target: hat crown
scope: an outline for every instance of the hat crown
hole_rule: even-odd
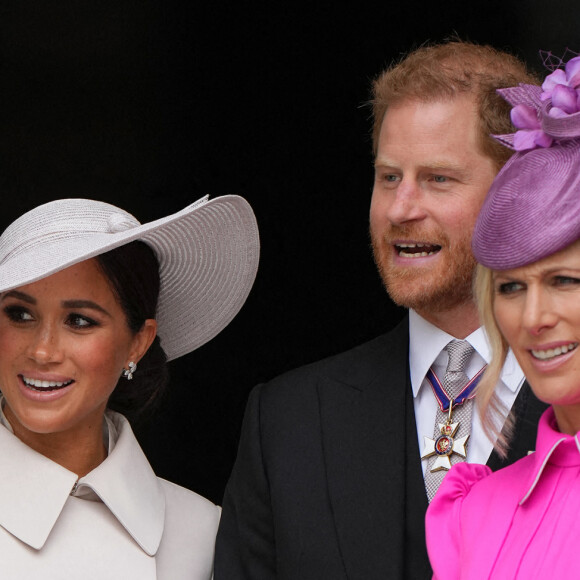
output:
[[[3,264],[25,252],[30,255],[36,247],[47,246],[53,243],[76,239],[84,238],[97,234],[117,233],[140,225],[139,221],[126,211],[104,202],[82,199],[63,199],[44,204],[26,213],[12,223],[3,233],[0,237],[0,264]]]
[[[506,270],[526,265],[558,252],[580,238],[580,144],[573,141],[560,144],[554,144],[549,148],[532,150],[514,155],[494,180],[481,210],[474,229],[472,241],[473,252],[478,262],[494,270]]]

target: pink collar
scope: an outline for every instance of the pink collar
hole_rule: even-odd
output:
[[[557,460],[556,464],[575,465],[580,464],[580,449],[579,432],[574,436],[564,434],[558,431],[553,408],[549,407],[542,415],[539,422],[536,446],[536,450],[534,453],[534,467],[528,484],[525,488],[527,491],[518,504],[523,505],[525,501],[529,498],[536,486],[546,466],[553,457],[555,451],[559,448]]]

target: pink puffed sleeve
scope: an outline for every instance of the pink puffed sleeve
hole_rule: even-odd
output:
[[[460,578],[460,574],[462,559],[462,539],[460,518],[463,501],[475,483],[491,474],[491,469],[484,465],[461,462],[454,465],[444,479],[429,506],[426,516],[426,541],[430,560],[434,573],[433,580],[455,580]]]

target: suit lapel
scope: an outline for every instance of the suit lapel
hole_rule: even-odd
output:
[[[319,389],[322,435],[329,496],[334,517],[336,532],[347,576],[351,580],[384,577],[385,570],[389,570],[389,578],[403,578],[404,554],[403,536],[405,508],[403,500],[405,496],[405,395],[408,371],[408,325],[405,319],[394,331],[354,351],[347,368],[336,368],[320,379]]]
[[[515,418],[514,429],[507,458],[503,459],[499,456],[495,450],[491,454],[487,464],[493,471],[510,464],[527,455],[529,451],[535,450],[537,430],[539,419],[541,415],[548,405],[537,399],[526,381],[522,386],[512,409]]]
[[[425,488],[417,436],[417,429],[414,410],[413,394],[409,375],[407,383],[405,407],[406,421],[406,430],[405,443],[407,451],[406,455],[405,506],[405,533],[404,537],[405,559],[404,563],[405,577],[418,580],[432,578],[432,571],[427,554],[425,536],[425,515],[428,505],[428,501]]]
[[[408,382],[408,323],[407,318],[390,333],[352,351],[352,356],[320,378],[318,386],[323,444],[328,491],[338,541],[348,580],[359,580],[382,577],[387,569],[391,580],[405,578],[406,543],[422,544],[419,534],[426,503],[418,456],[418,447],[416,443],[413,403]],[[534,448],[539,417],[547,406],[536,398],[526,382],[522,387],[514,404],[515,422],[512,443],[507,459],[503,461],[494,450],[487,463],[493,471],[524,456]]]

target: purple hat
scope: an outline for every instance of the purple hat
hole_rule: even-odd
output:
[[[558,252],[580,238],[580,56],[569,60],[565,70],[558,69],[548,76],[541,87],[525,85],[497,91],[514,107],[511,113],[512,122],[518,130],[515,134],[496,136],[498,140],[516,151],[495,179],[483,205],[476,224],[472,240],[473,251],[476,258],[483,265],[496,270],[512,269],[534,262]]]

